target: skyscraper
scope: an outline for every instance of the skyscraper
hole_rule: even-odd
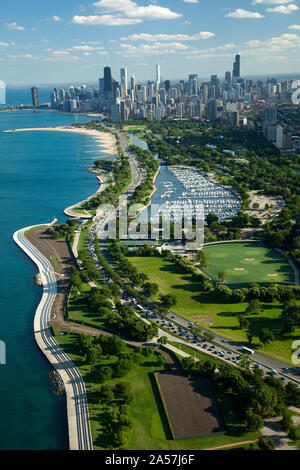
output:
[[[126,69],[125,67],[120,69],[120,76],[121,86],[123,90],[124,96],[122,97],[126,97],[128,92],[128,88],[127,71],[127,67]]]
[[[37,108],[39,105],[39,97],[38,88],[36,87],[32,87],[31,89],[32,99],[32,103],[34,108]]]
[[[131,77],[131,90],[133,90],[134,92],[136,84],[135,77],[133,74]]]
[[[217,103],[215,99],[212,99],[208,101],[207,109],[207,113],[208,119],[212,122],[216,121],[217,117]]]
[[[160,84],[161,80],[161,72],[160,65],[158,64],[156,64],[156,81],[158,85]]]
[[[104,68],[104,93],[108,92],[112,92],[113,88],[111,70],[111,68],[107,66],[107,67]]]
[[[226,71],[225,74],[225,82],[230,83],[231,81],[231,73],[230,71]]]
[[[6,103],[6,86],[4,81],[0,80],[0,105],[5,105]]]
[[[236,55],[235,57],[235,61],[233,65],[233,78],[237,78],[240,77],[240,55]]]

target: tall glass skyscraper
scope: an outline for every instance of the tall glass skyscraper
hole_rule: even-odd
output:
[[[235,57],[235,61],[233,65],[233,78],[237,78],[240,77],[240,55],[236,55]]]
[[[111,68],[107,66],[107,67],[104,68],[104,92],[112,92],[113,88],[113,85],[111,72]]]

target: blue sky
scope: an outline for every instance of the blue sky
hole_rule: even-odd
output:
[[[127,66],[129,75],[134,74],[138,80],[155,79],[155,63],[160,63],[163,79],[185,78],[190,73],[198,73],[200,77],[207,77],[214,73],[223,76],[226,70],[231,70],[235,54],[240,53],[242,57],[242,75],[288,73],[300,73],[300,0],[101,0],[95,1],[71,0],[1,0],[0,11],[0,78],[10,84],[34,84],[72,82],[94,82],[101,76],[103,67],[108,64],[112,67],[114,76],[118,80],[120,67]]]

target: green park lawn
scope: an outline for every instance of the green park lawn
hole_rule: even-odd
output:
[[[159,293],[163,295],[170,294],[176,295],[177,305],[171,308],[173,312],[187,319],[207,328],[216,333],[243,344],[247,342],[246,330],[240,328],[238,319],[239,315],[245,312],[248,303],[230,304],[218,303],[212,295],[201,291],[199,283],[167,259],[156,257],[128,257],[129,261],[141,272],[147,274],[150,281],[159,284]],[[250,330],[253,336],[253,342],[252,347],[256,348],[262,352],[284,362],[291,364],[291,344],[299,336],[300,330],[296,329],[295,333],[282,336],[278,319],[282,310],[278,303],[262,304],[263,312],[257,315],[247,315],[250,325]],[[263,328],[271,329],[275,336],[275,341],[262,349],[258,349],[258,336]]]
[[[202,268],[203,272],[213,279],[218,281],[218,274],[220,270],[226,270],[226,282],[230,287],[235,288],[244,287],[251,282],[262,283],[294,283],[295,280],[293,271],[280,253],[272,249],[266,247],[260,243],[246,243],[241,243],[217,245],[205,247],[204,250],[210,258],[210,262],[208,268]]]
[[[146,358],[143,364],[134,368],[123,378],[110,380],[104,383],[111,385],[121,381],[130,382],[135,396],[135,401],[130,407],[130,415],[133,425],[129,442],[125,450],[157,450],[161,449],[172,450],[187,450],[202,449],[250,440],[257,438],[257,433],[248,433],[241,436],[235,436],[227,434],[221,435],[216,434],[199,438],[184,439],[175,441],[171,438],[166,417],[159,393],[155,383],[154,372],[162,371],[163,367],[157,365],[157,355],[153,354]],[[91,370],[91,366],[87,365],[75,342],[77,336],[73,334],[60,335],[57,330],[56,339],[64,350],[79,369],[84,379],[87,393],[92,436],[95,451],[109,448],[101,431],[101,420],[107,408],[100,404],[97,395],[100,385],[95,375]],[[109,366],[114,363],[116,358],[106,356],[102,363]]]

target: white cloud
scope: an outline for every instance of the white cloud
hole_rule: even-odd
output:
[[[48,62],[71,62],[80,60],[81,59],[77,56],[74,56],[66,54],[55,54],[55,55],[45,58],[44,60]],[[57,52],[59,52],[58,50]]]
[[[12,55],[14,54],[7,55],[8,58],[15,59],[37,59],[37,57],[34,57],[30,54],[18,54]]]
[[[55,50],[54,52],[53,50],[53,55],[56,56],[65,56],[70,54],[71,53],[67,50]]]
[[[57,22],[61,21],[60,17],[56,16],[53,16],[53,20]]]
[[[274,4],[280,5],[284,4],[291,3],[295,0],[253,0],[252,4]]]
[[[296,34],[284,34],[278,37],[273,37],[267,40],[263,41],[258,40],[254,40],[246,42],[246,46],[251,47],[249,48],[254,48],[260,53],[276,51],[281,51],[289,49],[294,49],[300,46],[300,37]]]
[[[203,32],[196,33],[192,35],[180,34],[181,33],[175,34],[156,34],[154,35],[146,33],[134,34],[127,37],[120,38],[122,40],[139,41],[139,40],[151,42],[162,41],[190,41],[203,40],[211,38],[215,36],[215,33],[201,31]]]
[[[186,3],[191,3],[196,4],[200,2],[197,0],[182,0]]]
[[[290,4],[286,6],[285,5],[281,5],[274,8],[268,8],[267,11],[269,12],[273,12],[283,14],[290,14],[299,9],[300,8],[296,5],[294,4]]]
[[[235,10],[225,15],[226,17],[237,18],[254,18],[252,19],[264,18],[264,15],[261,14],[257,12],[253,12],[238,8],[238,9]]]
[[[0,47],[8,47],[9,45],[9,43],[4,42],[0,42]]]
[[[157,43],[145,44],[140,44],[137,46],[130,44],[125,43],[121,43],[120,46],[123,50],[122,52],[118,51],[114,53],[121,55],[126,58],[129,57],[143,57],[146,55],[150,55],[150,56],[154,55],[173,54],[184,51],[188,51],[188,46],[178,42],[165,43],[163,42],[155,42]]]
[[[96,47],[87,45],[85,44],[81,44],[83,45],[74,46],[73,45],[72,50],[87,52],[98,50],[100,50],[104,48],[101,46]]]
[[[287,28],[294,30],[300,30],[300,25],[298,25],[294,24],[296,25],[291,25]]]
[[[101,0],[93,4],[94,6],[108,10],[110,12],[116,12],[120,13],[126,17],[132,18],[153,19],[174,19],[179,18],[183,15],[173,11],[168,8],[159,6],[155,4],[151,4],[147,6],[140,6],[136,3],[131,0]]]
[[[78,24],[89,26],[95,26],[99,25],[114,26],[130,25],[135,24],[142,23],[142,19],[128,18],[124,18],[111,15],[104,15],[100,16],[96,15],[86,16],[81,16],[75,15],[72,20],[73,23]]]
[[[6,25],[7,29],[14,30],[19,30],[17,31],[25,30],[25,27],[23,27],[19,25],[15,22],[11,23],[7,23]]]

